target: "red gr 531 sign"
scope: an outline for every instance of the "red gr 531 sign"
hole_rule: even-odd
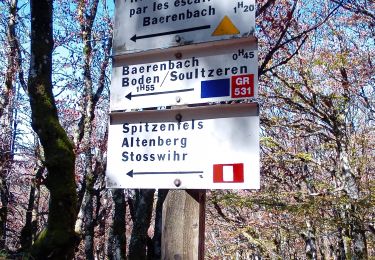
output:
[[[247,75],[243,75],[233,76],[231,78],[231,87],[232,85],[231,92],[231,97],[234,98],[244,98],[253,97],[254,95],[254,74],[245,74]]]

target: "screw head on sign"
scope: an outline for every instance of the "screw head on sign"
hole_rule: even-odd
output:
[[[181,102],[181,97],[179,96],[176,97],[176,102],[179,103]]]
[[[178,35],[175,36],[175,40],[177,43],[181,42],[182,38],[181,40],[181,37]]]
[[[177,114],[175,117],[176,120],[180,123],[182,119],[182,115],[181,114]]]
[[[181,185],[181,180],[180,179],[176,179],[174,180],[174,184],[176,187],[180,187]]]
[[[182,57],[182,53],[181,52],[177,52],[175,55],[175,56],[177,59],[181,59]]]

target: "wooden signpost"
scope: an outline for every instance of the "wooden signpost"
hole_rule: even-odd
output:
[[[171,189],[163,204],[161,259],[204,259],[205,189],[259,189],[259,111],[256,101],[258,94],[257,41],[255,37],[255,0],[224,1],[220,0],[167,0],[161,1],[124,0],[116,1],[110,111],[109,137],[106,175],[108,188],[140,188]],[[243,104],[227,104],[234,102]]]

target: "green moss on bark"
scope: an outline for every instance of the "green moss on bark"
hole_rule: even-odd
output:
[[[31,12],[31,60],[29,80],[28,84],[31,108],[32,112],[32,126],[34,130],[38,135],[44,150],[46,167],[48,172],[46,180],[46,185],[50,192],[50,198],[48,220],[47,228],[40,233],[30,252],[32,257],[36,259],[71,259],[74,254],[74,250],[77,239],[74,230],[74,226],[76,218],[77,201],[76,186],[74,175],[74,171],[75,157],[73,149],[73,145],[61,125],[58,118],[54,97],[52,91],[52,49],[53,51],[52,9],[53,1],[47,0],[30,0]]]
[[[55,229],[51,229],[45,228],[39,235],[32,248],[31,252],[30,252],[33,257],[37,259],[69,259],[73,258],[75,245],[77,238],[74,232],[72,233],[67,233],[66,230],[59,229],[53,228]]]

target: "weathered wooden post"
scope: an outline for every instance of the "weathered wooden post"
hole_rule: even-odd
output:
[[[204,243],[205,221],[205,206],[206,190],[170,190],[164,203],[163,209],[162,250],[162,259],[195,259],[204,260]]]

